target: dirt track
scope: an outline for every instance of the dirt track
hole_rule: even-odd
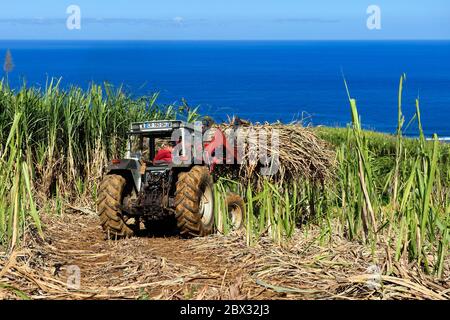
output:
[[[24,290],[34,298],[122,298],[163,299],[220,298],[231,299],[254,298],[269,298],[277,295],[257,285],[243,287],[243,283],[249,275],[244,272],[238,258],[239,254],[234,258],[231,252],[223,253],[227,249],[215,246],[214,250],[209,249],[208,243],[199,239],[185,240],[178,237],[139,237],[114,241],[104,239],[97,217],[88,215],[69,214],[61,218],[46,218],[45,242],[37,241],[26,250],[20,251],[14,264],[15,268],[22,257],[29,260],[27,265],[19,267],[20,282],[19,288],[23,289],[24,282],[37,284],[38,290]],[[80,273],[80,288],[76,290],[66,287],[77,283],[72,280],[78,266]],[[242,245],[239,240],[235,245]]]
[[[435,281],[401,265],[391,265],[397,275],[382,276],[383,286],[374,286],[367,282],[374,276],[366,273],[375,262],[364,246],[337,238],[331,243],[319,245],[314,229],[307,235],[300,231],[286,248],[281,248],[264,239],[251,247],[246,246],[244,237],[239,235],[224,236],[216,235],[204,238],[185,240],[175,237],[138,237],[116,241],[105,241],[96,216],[75,214],[67,214],[62,217],[44,218],[46,241],[27,239],[28,246],[14,253],[11,259],[4,257],[0,261],[0,281],[24,292],[33,299],[103,299],[107,298],[130,299],[265,299],[360,298],[367,299],[392,298],[396,299],[413,298],[449,299],[449,281]],[[2,290],[0,285],[0,298],[17,298],[13,290]],[[381,271],[388,267],[389,259],[383,259],[383,249],[378,264]],[[78,267],[80,272],[80,286],[73,288],[78,282],[73,281]]]
[[[175,236],[169,237],[150,237],[144,236],[114,241],[106,241],[100,228],[96,217],[88,216],[66,216],[64,220],[71,230],[60,225],[62,232],[50,232],[51,243],[54,248],[53,253],[60,261],[61,266],[75,265],[80,267],[81,275],[80,292],[87,291],[98,292],[91,297],[158,298],[201,298],[210,295],[225,295],[225,298],[240,298],[239,280],[243,272],[237,264],[230,261],[222,254],[214,254],[207,248],[201,249],[197,243],[199,239],[185,240]],[[67,268],[60,268],[67,273]]]

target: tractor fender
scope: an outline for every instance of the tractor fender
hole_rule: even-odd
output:
[[[136,191],[139,192],[141,187],[142,180],[141,173],[141,164],[138,160],[134,159],[121,159],[116,161],[108,166],[106,170],[108,174],[117,174],[122,176],[126,179],[128,183],[132,183]]]

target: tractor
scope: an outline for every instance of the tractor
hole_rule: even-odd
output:
[[[106,169],[106,174],[98,188],[97,209],[101,225],[107,238],[114,239],[133,236],[145,226],[145,230],[165,219],[172,219],[177,233],[183,237],[197,237],[212,234],[215,230],[214,216],[215,218],[213,170],[225,152],[232,157],[236,157],[236,148],[231,148],[222,131],[218,130],[210,139],[203,139],[203,135],[211,126],[207,124],[200,124],[199,126],[179,120],[159,121],[132,123],[128,134],[126,156],[121,159],[113,159]],[[233,229],[239,229],[243,227],[245,211],[244,201],[237,194],[229,193],[226,197],[227,213]]]

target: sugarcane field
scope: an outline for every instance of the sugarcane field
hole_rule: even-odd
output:
[[[274,319],[286,314],[307,318],[307,314],[339,316],[392,315],[386,307],[399,308],[404,317],[420,311],[435,312],[450,301],[450,4],[443,0],[351,1],[229,0],[91,1],[18,0],[2,3],[0,11],[0,230],[0,306],[4,314],[31,311],[33,316],[93,316],[88,307],[98,308],[102,317],[125,318],[143,312],[144,317],[160,319]]]
[[[187,107],[179,111],[173,107],[162,109],[156,105],[156,96],[136,101],[120,91],[105,91],[94,85],[87,93],[75,88],[67,93],[52,82],[45,91],[24,88],[16,92],[3,85],[1,89],[2,114],[1,186],[1,293],[3,298],[60,299],[438,299],[449,298],[448,214],[449,210],[449,147],[438,140],[408,139],[399,134],[393,137],[361,130],[355,99],[349,102],[354,121],[351,127],[339,129],[305,127],[299,123],[253,124],[235,117],[222,124],[214,124]],[[174,158],[161,162],[145,160],[158,157],[156,139],[172,138]],[[184,149],[192,150],[200,159],[184,156]],[[200,152],[194,137],[197,133],[204,146]],[[175,120],[182,115],[189,121]]]

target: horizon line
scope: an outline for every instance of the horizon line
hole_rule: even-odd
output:
[[[0,38],[0,41],[74,41],[72,42],[81,41],[150,41],[155,42],[157,41],[162,42],[187,41],[210,42],[236,42],[241,41],[256,42],[261,41],[282,42],[315,41],[369,41],[373,42],[388,41],[450,41],[450,38],[409,38],[375,39],[366,39],[362,38],[354,39],[289,39],[125,39],[127,38],[119,39],[109,39],[101,38],[95,39],[91,38],[81,39],[31,39],[27,38],[21,39],[4,39]]]

